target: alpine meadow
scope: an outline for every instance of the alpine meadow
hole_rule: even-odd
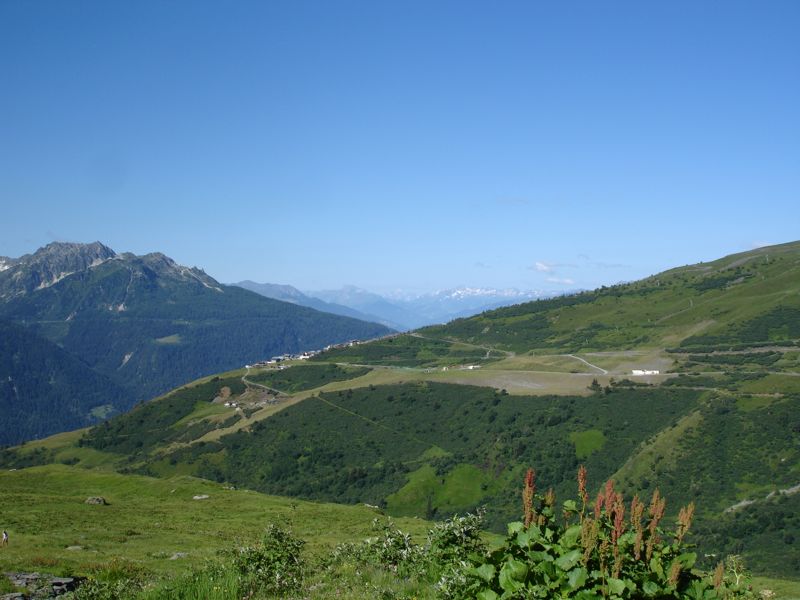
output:
[[[520,597],[746,597],[752,589],[789,590],[800,565],[800,450],[800,243],[794,242],[667,271],[641,281],[522,304],[370,342],[348,342],[308,358],[283,360],[222,373],[190,383],[93,427],[22,444],[1,453],[4,520],[21,533],[2,559],[7,570],[44,566],[61,573],[89,577],[75,597],[232,597],[254,593],[258,597]],[[86,530],[63,525],[109,512],[110,524]],[[85,496],[103,496],[109,506],[86,507]],[[160,526],[143,522],[143,511],[155,510]],[[58,529],[36,525],[45,510]],[[43,480],[71,482],[61,493]],[[745,585],[743,566],[756,577]],[[178,593],[174,576],[187,577]]]

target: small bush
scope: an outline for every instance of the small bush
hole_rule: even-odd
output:
[[[731,563],[735,569],[719,566],[713,577],[700,574],[693,570],[698,555],[683,541],[691,525],[694,512],[693,504],[681,509],[675,531],[663,530],[665,502],[656,490],[648,506],[637,497],[627,506],[610,480],[590,505],[586,488],[586,470],[581,468],[578,478],[579,500],[566,500],[559,515],[552,489],[543,495],[537,494],[533,470],[528,470],[523,491],[523,521],[509,524],[505,543],[485,557],[470,562],[463,570],[446,574],[437,585],[444,598],[478,598],[485,600],[504,598],[572,598],[586,600],[597,598],[631,599],[638,598],[717,599],[754,597],[744,584],[740,563]],[[725,576],[727,572],[740,574],[733,578]]]
[[[300,588],[304,572],[304,564],[301,554],[305,541],[296,537],[287,529],[271,523],[264,533],[260,541],[256,545],[241,547],[227,553],[233,570],[240,575],[245,584],[251,590],[268,591],[278,593],[293,591]]]

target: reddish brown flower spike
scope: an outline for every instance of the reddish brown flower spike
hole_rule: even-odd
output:
[[[523,504],[524,524],[527,527],[533,522],[536,516],[533,507],[533,501],[535,493],[535,471],[532,469],[528,469],[525,477],[523,491]]]
[[[713,577],[713,585],[715,589],[719,589],[724,581],[725,568],[723,562],[720,562],[715,569]]]
[[[614,505],[614,516],[613,520],[614,524],[613,537],[613,542],[616,543],[623,534],[625,530],[625,508],[621,494],[617,496],[617,500]]]
[[[617,495],[614,489],[614,484],[613,480],[608,480],[605,487],[605,510],[610,519],[613,507],[616,502]]]
[[[690,503],[688,506],[680,509],[678,520],[678,530],[676,536],[677,540],[681,542],[691,526],[692,521],[695,509],[694,503]]]
[[[588,501],[588,494],[586,490],[587,476],[587,471],[584,465],[580,465],[578,472],[578,484],[579,494],[581,498],[584,505],[586,505]]]
[[[605,500],[605,496],[602,490],[598,492],[598,494],[594,506],[594,515],[595,519],[599,519]]]

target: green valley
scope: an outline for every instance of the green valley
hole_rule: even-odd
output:
[[[800,499],[800,336],[796,330],[800,308],[800,244],[795,243],[728,257],[712,263],[675,269],[639,282],[495,310],[446,325],[372,341],[339,345],[310,359],[224,372],[186,385],[97,426],[0,452],[0,464],[23,473],[60,464],[109,476],[156,477],[155,482],[195,476],[213,484],[310,501],[373,505],[395,518],[421,517],[438,521],[486,507],[484,527],[499,534],[520,515],[519,483],[530,466],[536,469],[536,479],[562,499],[574,496],[576,470],[586,465],[589,489],[596,492],[611,478],[626,497],[650,497],[657,489],[668,499],[667,516],[674,521],[682,505],[697,505],[692,541],[700,543],[698,567],[712,569],[718,557],[740,554],[757,575],[791,580],[800,569],[800,523],[795,506]]]

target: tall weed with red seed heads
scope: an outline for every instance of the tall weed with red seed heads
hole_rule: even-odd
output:
[[[645,530],[642,521],[645,507],[644,503],[640,501],[638,495],[635,495],[631,503],[631,525],[635,534],[633,551],[634,557],[637,562],[641,557],[641,552],[644,539],[644,534]]]
[[[583,513],[588,502],[589,497],[586,489],[587,481],[587,471],[584,465],[580,465],[577,476],[579,496],[581,500],[582,504],[582,508],[581,513]]]
[[[658,532],[658,527],[660,522],[664,515],[666,502],[660,495],[659,489],[656,489],[653,494],[650,505],[649,510],[650,521],[648,527],[649,536],[646,545],[646,557],[648,561],[651,559],[655,546],[661,542]]]
[[[678,520],[678,528],[676,532],[676,539],[681,542],[691,526],[695,509],[694,503],[692,502],[687,506],[680,509]]]
[[[524,523],[526,527],[536,520],[536,513],[533,506],[533,502],[536,490],[535,481],[535,471],[529,468],[526,474],[522,493],[523,505],[523,513]]]
[[[661,529],[667,503],[657,490],[648,505],[634,496],[629,509],[611,479],[599,490],[593,505],[589,506],[586,470],[583,466],[578,472],[578,499],[563,502],[563,521],[559,521],[554,492],[550,489],[544,496],[536,493],[533,469],[527,471],[523,489],[523,522],[509,523],[509,534],[504,545],[491,552],[483,561],[474,562],[464,570],[464,597],[500,598],[602,598],[629,599],[641,597],[714,600],[754,597],[743,590],[738,577],[732,584],[718,584],[717,579],[693,570],[697,556],[684,541],[694,515],[694,505],[681,509],[675,533]],[[579,523],[569,524],[576,515]]]

